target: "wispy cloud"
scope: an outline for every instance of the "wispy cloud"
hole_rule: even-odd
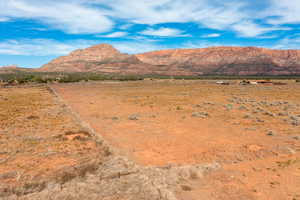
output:
[[[39,21],[52,27],[66,32],[71,34],[88,33],[96,33],[110,31],[113,27],[114,23],[105,15],[104,11],[96,8],[84,6],[84,5],[77,2],[78,1],[67,2],[55,0],[45,0],[41,1],[33,0],[8,0],[0,3],[0,11],[1,9],[0,18],[4,17],[9,19],[16,20],[20,18],[23,19],[33,19]]]
[[[9,18],[5,17],[0,17],[0,22],[4,22],[9,21]]]
[[[141,32],[140,33],[140,34],[145,35],[153,36],[166,37],[185,37],[189,36],[189,35],[182,33],[184,32],[178,29],[168,28],[162,27],[158,29],[149,28]]]
[[[24,40],[8,40],[0,42],[0,54],[5,55],[40,56],[58,56],[65,55],[76,49],[81,49],[97,44],[104,43],[108,43],[112,45],[119,50],[124,53],[139,53],[166,48],[165,46],[159,44],[154,41],[140,40],[121,41],[115,42],[117,41],[97,40],[68,40],[63,42],[55,40],[45,39],[28,39]]]
[[[191,0],[187,1],[183,0],[162,0],[158,1],[138,0],[97,0],[96,2],[110,6],[111,10],[110,14],[114,17],[128,20],[133,23],[144,24],[151,24],[149,25],[173,22],[193,22],[214,28],[223,28],[237,22],[246,17],[246,13],[241,11],[241,8],[247,5],[246,3],[242,3],[236,0],[230,3],[225,3],[220,1],[200,0]]]
[[[127,30],[134,26],[134,24],[124,24],[120,26],[119,29],[123,30]]]
[[[292,37],[286,37],[282,39],[277,42],[273,45],[272,46],[268,46],[269,48],[280,49],[300,49],[300,37],[290,38]]]
[[[24,40],[8,40],[0,42],[0,54],[13,55],[19,55],[36,56],[57,55],[57,56],[66,54],[73,50],[81,48],[84,48],[97,43],[96,41],[78,40],[74,41],[70,41],[60,42],[55,40],[45,39],[26,39]]]
[[[219,37],[222,35],[218,33],[213,33],[211,34],[203,35],[200,37],[207,38],[214,38]]]
[[[110,38],[118,38],[127,36],[129,34],[126,32],[115,32],[105,35],[97,35],[97,37]]]
[[[250,21],[244,21],[233,25],[233,29],[242,37],[255,37],[259,36],[268,32],[284,30],[290,30],[290,28],[284,27],[273,27],[275,26],[269,27],[264,27],[260,25],[254,23]]]
[[[274,39],[279,37],[280,36],[276,34],[273,34],[269,35],[261,35],[255,38],[262,39]]]
[[[108,13],[111,17],[119,19],[125,20],[131,23],[153,25],[168,23],[181,23],[192,22],[211,29],[231,31],[236,32],[243,37],[255,37],[270,32],[278,30],[288,30],[281,27],[277,27],[275,23],[264,26],[257,22],[256,19],[263,19],[273,16],[275,12],[281,17],[281,21],[300,21],[300,4],[295,1],[292,2],[287,0],[269,0],[272,4],[265,4],[247,0],[242,1],[236,0],[223,1],[213,0],[191,0],[187,1],[183,0],[162,0],[158,1],[138,0],[95,0],[92,2],[108,6],[110,9]],[[263,5],[260,9],[255,7],[256,4]]]
[[[289,24],[300,23],[300,2],[297,0],[270,0],[270,8],[268,8],[265,12],[265,16],[274,16],[266,21],[269,23],[274,24]]]
[[[263,8],[258,9],[253,7],[257,4],[257,1],[243,0],[229,0],[225,2],[218,0],[161,0],[157,1],[141,0],[74,0],[70,1],[48,0],[8,0],[0,2],[0,22],[3,21],[20,19],[32,19],[43,23],[53,28],[58,29],[70,34],[95,33],[103,33],[113,31],[119,20],[126,25],[119,26],[120,30],[125,30],[135,24],[158,25],[165,23],[184,23],[191,22],[210,29],[222,30],[238,32],[241,36],[252,37],[279,29],[275,25],[290,23],[300,23],[300,5],[298,0],[268,0],[269,3],[265,3]],[[256,19],[260,19],[267,23],[274,25],[265,27],[256,22]]]

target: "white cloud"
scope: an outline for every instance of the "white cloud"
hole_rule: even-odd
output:
[[[278,41],[277,43],[270,47],[270,48],[279,49],[300,49],[300,37],[293,38],[287,37],[285,38],[284,38]]]
[[[86,48],[90,46],[102,43],[108,43],[112,45],[119,50],[124,53],[140,53],[160,49],[164,49],[165,47],[153,41],[141,40],[124,41],[118,42],[114,42],[102,40],[101,41],[97,40],[71,40],[62,42],[54,40],[46,39],[27,39],[25,40],[8,40],[0,42],[0,55],[15,55],[38,56],[58,56],[65,55],[76,49],[81,49]]]
[[[53,40],[45,39],[28,39],[24,40],[8,40],[0,42],[0,54],[7,55],[17,55],[38,56],[55,55],[57,56],[66,54],[73,50],[87,47],[96,43],[95,41],[89,41],[83,40],[71,41],[61,42]]]
[[[290,30],[290,28],[280,27],[264,27],[254,23],[250,21],[244,21],[233,25],[233,30],[235,30],[240,36],[245,37],[256,37],[266,33],[269,32],[283,30]]]
[[[111,38],[118,38],[127,36],[129,34],[126,32],[115,32],[105,35],[99,35],[96,37]]]
[[[109,15],[115,18],[125,20],[130,23],[145,24],[152,25],[166,23],[180,23],[193,22],[205,27],[218,30],[230,30],[238,33],[242,36],[249,37],[253,37],[276,30],[285,30],[277,27],[264,27],[254,22],[257,19],[262,19],[266,16],[261,12],[265,9],[266,10],[270,7],[266,2],[265,4],[247,0],[239,1],[241,0],[231,0],[226,2],[218,0],[162,0],[158,1],[140,0],[94,0],[93,3],[104,4],[111,8]],[[269,0],[273,2],[278,2],[282,0]],[[256,8],[263,5],[266,6],[263,8]],[[299,12],[292,12],[295,13],[300,13],[300,9]],[[153,32],[156,30],[149,30]]]
[[[165,23],[185,23],[190,22],[195,23],[202,27],[219,30],[223,30],[236,32],[243,37],[256,37],[266,33],[278,30],[288,30],[278,26],[289,23],[300,23],[300,5],[299,0],[267,0],[263,1],[243,0],[230,0],[226,1],[216,0],[133,0],[70,0],[72,1],[60,0],[0,0],[0,22],[11,20],[26,19],[31,19],[42,23],[50,29],[53,28],[61,30],[67,33],[75,34],[90,33],[94,34],[115,31],[114,27],[117,22],[121,22],[120,30],[126,30],[136,24],[157,25]],[[145,30],[145,35],[161,36],[170,37],[176,35],[185,36],[176,29],[161,28],[156,30],[154,29]],[[256,19],[260,19],[264,24],[271,23],[267,26],[257,23]]]
[[[175,29],[162,27],[158,29],[149,28],[141,32],[140,33],[140,34],[153,36],[166,37],[185,37],[189,35],[185,35],[184,36],[183,31],[182,31],[178,29]]]
[[[218,33],[213,33],[211,34],[204,35],[201,37],[206,38],[214,38],[219,37],[222,35]]]
[[[285,24],[290,23],[288,24],[300,23],[300,4],[299,0],[270,0],[270,8],[265,12],[265,16],[276,16],[276,17],[269,19],[268,22],[272,24]]]
[[[9,18],[5,17],[0,17],[0,22],[4,22],[9,21]]]
[[[195,22],[211,28],[215,28],[219,29],[230,26],[232,24],[237,22],[246,17],[246,12],[240,9],[248,4],[234,0],[230,3],[216,0],[162,0],[158,1],[140,0],[95,0],[92,2],[96,2],[110,6],[111,10],[110,14],[114,17],[124,19],[134,23],[143,24],[151,24],[149,25],[172,22]]]
[[[134,24],[123,24],[125,25],[122,25],[118,28],[122,30],[127,30],[131,28],[133,25]]]
[[[255,38],[262,39],[272,39],[280,37],[278,36],[280,35],[273,34],[271,35],[262,35]]]
[[[76,2],[77,1],[70,2],[54,0],[45,0],[41,1],[35,0],[8,0],[0,3],[0,17],[4,17],[14,19],[22,18],[23,19],[33,19],[49,25],[54,28],[59,29],[68,33],[74,34],[85,33],[97,33],[110,31],[113,27],[113,23],[105,14],[102,10],[91,7],[85,6]]]

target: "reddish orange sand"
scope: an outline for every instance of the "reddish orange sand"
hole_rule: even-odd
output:
[[[210,81],[145,81],[125,83],[115,82],[54,85],[52,86],[75,111],[111,144],[119,149],[124,154],[141,164],[159,166],[182,164],[198,164],[210,162],[217,162],[222,165],[222,169],[205,177],[199,182],[195,182],[192,191],[187,191],[179,195],[183,200],[195,199],[206,199],[210,200],[221,199],[235,200],[260,199],[293,200],[300,199],[300,140],[296,138],[300,133],[300,123],[297,127],[296,120],[300,118],[300,85],[289,81],[287,85],[275,86],[271,85],[243,86],[236,84],[225,86],[217,85]],[[204,112],[209,115],[202,118]]]
[[[63,177],[64,174],[68,173],[70,177],[77,172],[75,169],[85,165],[91,161],[104,157],[104,149],[93,140],[92,137],[86,138],[80,124],[74,118],[57,100],[45,87],[31,87],[19,88],[0,88],[0,200],[4,193],[12,193],[23,187],[36,186],[43,185],[43,182],[51,181],[55,180],[59,181],[64,178],[68,178],[68,176]],[[77,138],[82,137],[83,139]]]

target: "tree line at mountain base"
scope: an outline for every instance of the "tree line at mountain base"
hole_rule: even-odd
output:
[[[300,82],[300,75],[291,75],[287,76],[283,75],[274,76],[264,75],[243,76],[235,75],[211,75],[189,76],[172,76],[151,74],[149,75],[130,75],[110,74],[106,74],[83,72],[66,73],[58,72],[15,72],[17,73],[0,74],[0,82],[10,84],[15,84],[38,83],[71,83],[85,81],[103,81],[107,80],[116,81],[138,81],[148,79],[164,79],[187,80],[241,80],[245,79],[250,80],[294,80],[297,82]]]

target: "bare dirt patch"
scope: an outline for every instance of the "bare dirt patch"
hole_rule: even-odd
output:
[[[89,165],[98,165],[105,156],[104,148],[83,131],[81,126],[68,112],[63,105],[59,104],[54,97],[45,87],[29,87],[27,88],[1,88],[0,91],[0,186],[0,198],[12,194],[21,195],[42,190],[49,181],[65,182],[75,176],[82,175],[91,170]],[[80,168],[80,170],[75,170],[75,168]]]
[[[241,86],[237,84],[221,86],[208,81],[143,81],[145,82],[125,83],[74,84],[56,85],[52,86],[73,109],[113,146],[121,150],[120,153],[127,156],[143,166],[160,166],[195,165],[211,162],[217,162],[223,166],[222,170],[208,175],[203,179],[181,186],[181,190],[178,194],[178,198],[187,199],[300,199],[300,165],[298,161],[300,154],[300,146],[298,137],[300,133],[299,119],[300,115],[300,85],[289,81],[287,85],[257,85]]]
[[[155,199],[168,200],[177,200],[176,193],[182,190],[182,185],[188,188],[191,180],[201,179],[207,172],[220,168],[218,164],[176,166],[160,167],[150,167],[140,166],[124,157],[119,155],[117,150],[107,144],[96,132],[65,104],[61,98],[50,88],[46,86],[39,87],[21,87],[1,88],[0,93],[1,100],[0,105],[1,110],[0,117],[0,194],[0,200],[32,200],[49,199],[53,200],[70,199],[75,200],[84,199],[97,200],[101,199],[110,200],[122,199],[127,200],[151,200]]]

